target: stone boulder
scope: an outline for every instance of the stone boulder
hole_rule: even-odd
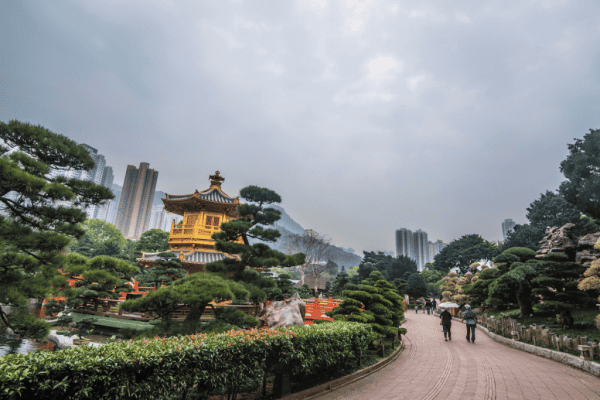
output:
[[[589,234],[579,238],[574,235],[572,231],[575,225],[570,223],[560,227],[548,227],[546,230],[546,235],[540,242],[541,249],[537,251],[536,258],[541,258],[545,255],[551,253],[561,253],[567,255],[569,259],[589,268],[592,262],[600,258],[600,250],[597,245],[600,238],[600,232]]]
[[[571,223],[568,223],[561,227],[547,227],[545,232],[546,236],[540,241],[540,248],[537,252],[536,258],[541,258],[547,254],[552,253],[561,253],[567,255],[570,259],[574,259],[577,248],[578,239],[577,238],[572,231],[575,225]]]
[[[592,262],[600,257],[600,251],[594,247],[600,239],[600,232],[595,233],[586,235],[580,238],[577,245],[576,262],[584,266],[589,268]]]
[[[285,327],[289,327],[297,325],[304,325],[305,309],[305,304],[299,296],[298,294],[295,294],[288,299],[283,301],[275,301],[265,307],[261,306],[258,319],[262,321],[270,328]]]

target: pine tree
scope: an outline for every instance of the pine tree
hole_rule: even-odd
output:
[[[0,147],[0,204],[2,211],[0,218],[0,303],[22,310],[8,315],[0,309],[0,319],[22,336],[43,337],[49,332],[47,324],[28,315],[26,305],[29,298],[43,299],[49,292],[55,280],[63,280],[58,271],[65,261],[65,256],[61,253],[73,239],[80,239],[85,232],[81,225],[87,216],[82,208],[92,205],[98,205],[114,196],[109,190],[91,182],[50,176],[51,170],[91,170],[95,165],[87,150],[64,136],[56,134],[42,127],[13,120],[8,123],[0,122],[0,138],[4,143]]]
[[[402,298],[397,293],[393,285],[386,281],[380,271],[373,271],[368,279],[363,280],[360,285],[350,284],[346,285],[347,289],[342,293],[344,300],[340,305],[326,314],[337,320],[343,320],[370,324],[373,328],[373,330],[387,337],[392,338],[399,332],[398,327],[400,322],[403,318]],[[364,311],[360,310],[364,305]]]
[[[290,267],[304,264],[305,258],[303,253],[288,255],[272,249],[263,242],[271,243],[276,241],[280,236],[280,232],[275,229],[267,228],[280,219],[280,211],[266,205],[282,202],[280,196],[272,190],[255,186],[247,186],[240,191],[240,197],[248,203],[238,205],[238,218],[220,225],[221,232],[213,233],[212,238],[216,240],[215,249],[230,254],[235,254],[239,258],[231,258],[206,264],[205,271],[222,273],[229,272],[234,272],[233,280],[250,283],[260,288],[276,287],[274,280],[251,273],[247,267],[262,269],[274,267]],[[251,295],[251,299],[255,302],[266,296],[265,292],[261,294],[255,291]],[[249,244],[249,237],[262,241],[254,244]],[[241,238],[242,243],[238,243]]]
[[[511,304],[518,303],[520,309],[521,315],[529,315],[533,313],[533,304],[535,301],[532,291],[532,280],[537,276],[539,268],[538,262],[535,258],[536,253],[529,248],[515,247],[506,250],[494,259],[494,262],[498,264],[497,270],[502,274],[488,286],[488,298],[485,303],[486,306],[498,308],[506,308]]]
[[[567,313],[578,305],[585,306],[593,305],[594,299],[588,293],[578,290],[579,281],[585,271],[585,267],[577,263],[569,261],[566,255],[558,253],[549,253],[542,258],[538,269],[538,275],[532,281],[533,288],[532,291],[533,295],[540,296],[544,302],[538,305],[539,309],[552,314]]]
[[[157,255],[158,258],[153,262],[153,266],[142,269],[139,274],[135,277],[141,286],[153,286],[158,289],[162,286],[169,286],[176,280],[187,276],[187,272],[182,268],[180,259],[173,252],[162,252]]]
[[[175,281],[171,286],[160,288],[156,292],[152,292],[142,298],[126,301],[121,304],[121,309],[132,312],[151,312],[156,313],[158,318],[170,320],[174,312],[184,307],[190,308],[190,311],[186,317],[184,322],[195,328],[206,307],[213,301],[234,300],[246,301],[249,297],[250,291],[246,285],[234,281],[220,274],[210,273],[196,273]],[[248,325],[256,325],[258,322],[239,316]],[[228,318],[237,318],[242,311],[228,313]]]

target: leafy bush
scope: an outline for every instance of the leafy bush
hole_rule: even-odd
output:
[[[286,369],[299,378],[313,376],[343,367],[347,362],[356,358],[374,338],[371,328],[365,325],[345,322],[333,322],[309,327],[299,326],[289,329],[232,331],[222,334],[211,335],[201,334],[139,340],[106,344],[98,348],[87,346],[66,349],[59,352],[43,352],[7,355],[0,358],[0,393],[9,399],[30,398],[57,399],[71,398],[84,399],[97,399],[164,398],[194,396],[202,398],[212,395],[235,393],[255,388],[260,384],[266,371],[276,365],[279,370]]]

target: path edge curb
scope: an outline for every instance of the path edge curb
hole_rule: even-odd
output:
[[[511,339],[505,337],[491,332],[486,328],[478,324],[477,328],[485,333],[495,341],[506,345],[512,348],[520,350],[561,363],[582,370],[598,377],[600,377],[600,364],[592,361],[584,361],[579,357],[566,353],[548,349],[536,346]],[[454,320],[464,323],[463,319],[453,317]]]
[[[289,400],[310,399],[319,395],[326,391],[329,392],[352,383],[378,371],[392,362],[401,354],[405,347],[405,340],[403,338],[399,346],[391,355],[377,363],[348,375],[338,378],[334,380],[281,398],[283,400]]]

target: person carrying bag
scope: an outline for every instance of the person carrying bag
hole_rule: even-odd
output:
[[[466,338],[467,342],[475,343],[475,331],[477,319],[476,313],[472,311],[470,305],[465,305],[466,311],[464,314],[464,317],[467,328],[467,333]]]
[[[445,341],[451,340],[451,331],[452,317],[451,313],[444,309],[440,315],[441,325],[443,326],[443,330],[445,339]]]

